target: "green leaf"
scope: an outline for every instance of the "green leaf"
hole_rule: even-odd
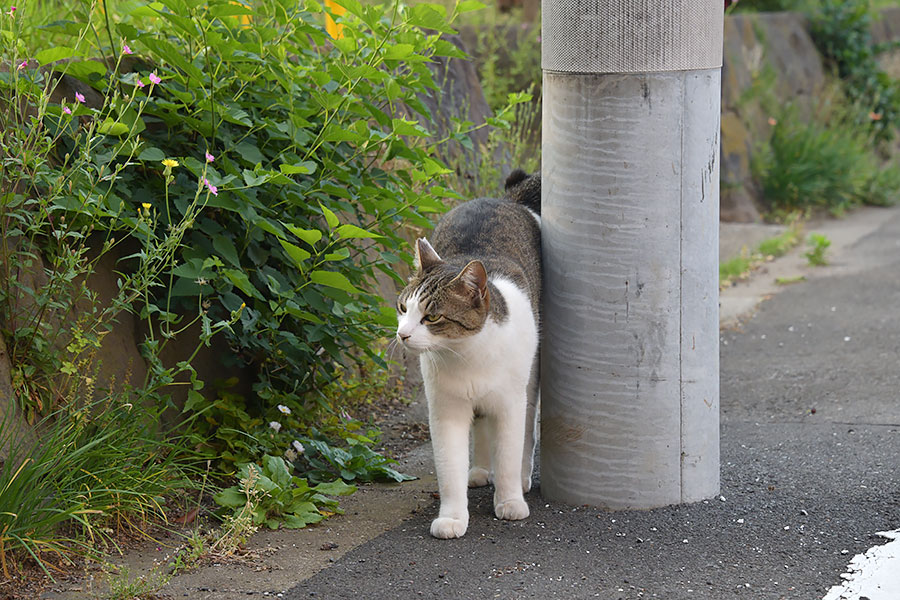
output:
[[[262,297],[258,290],[251,284],[247,275],[242,271],[231,269],[224,269],[221,272],[230,282],[247,295],[258,299],[262,299]]]
[[[319,493],[331,496],[339,496],[353,494],[357,489],[357,487],[346,483],[342,480],[336,480],[332,482],[322,483],[317,485],[312,489]]]
[[[330,228],[334,228],[338,226],[340,222],[334,212],[329,209],[323,205],[319,204],[321,210],[325,218],[327,223]]]
[[[480,10],[486,7],[486,5],[478,0],[464,0],[457,5],[457,11],[461,14],[465,12]]]
[[[98,61],[79,61],[77,62],[64,62],[58,63],[53,66],[53,70],[70,75],[80,80],[87,82],[98,80],[105,74],[107,70],[104,64]]]
[[[311,246],[314,246],[322,237],[322,232],[318,230],[313,230],[303,229],[294,225],[284,224],[285,227],[293,234],[297,237]]]
[[[366,230],[351,224],[345,224],[338,227],[335,232],[338,237],[344,239],[362,239],[383,238],[384,236]]]
[[[219,254],[233,266],[240,268],[240,259],[236,247],[230,238],[224,235],[219,235],[213,238],[213,247]]]
[[[211,16],[219,18],[232,16],[247,15],[252,15],[253,11],[250,7],[242,5],[235,1],[221,4],[210,7],[209,12]]]
[[[317,163],[310,161],[304,161],[293,165],[285,164],[279,165],[279,170],[283,173],[288,175],[295,174],[312,174],[316,169]]]
[[[284,524],[286,528],[298,529],[310,524],[314,524],[323,520],[324,516],[316,510],[309,510],[311,511],[296,512],[292,514],[285,515],[284,520]]]
[[[268,455],[264,455],[262,460],[265,474],[280,488],[283,490],[289,489],[291,485],[291,475],[284,460],[280,457]]]
[[[219,505],[228,508],[236,508],[244,506],[247,501],[247,497],[236,487],[230,487],[213,496],[214,501]]]
[[[356,294],[361,293],[343,274],[331,271],[322,271],[318,270],[310,272],[310,280],[317,284],[331,287]]]
[[[422,127],[416,122],[403,119],[394,118],[392,121],[392,127],[395,134],[400,135],[424,137],[429,135],[429,132]]]
[[[57,46],[59,47],[47,48],[37,53],[34,58],[39,63],[43,66],[51,63],[70,58],[79,54],[75,49],[63,46]]]
[[[303,262],[311,257],[311,253],[295,245],[283,240],[278,240],[286,252],[301,270],[304,268]]]
[[[409,23],[418,27],[428,29],[433,29],[440,32],[454,34],[457,32],[452,29],[446,21],[445,14],[441,13],[446,11],[443,6],[432,4],[419,4],[411,8]]]
[[[98,127],[98,132],[103,135],[120,136],[128,134],[130,129],[126,124],[116,121],[110,118],[106,118]]]
[[[167,157],[163,152],[163,151],[157,148],[152,146],[148,146],[142,150],[138,158],[140,160],[150,162],[157,162],[161,161]]]
[[[204,396],[195,390],[189,390],[187,399],[182,412],[188,412],[208,404],[208,403]]]
[[[384,54],[384,58],[390,60],[401,60],[409,56],[414,52],[415,48],[412,44],[400,43],[401,44],[396,44],[387,48]]]

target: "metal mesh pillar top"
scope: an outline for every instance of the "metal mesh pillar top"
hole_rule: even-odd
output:
[[[722,0],[682,0],[678,2],[659,0],[543,0],[542,29],[542,68],[547,71],[591,73],[640,73],[718,68],[722,66],[722,43],[723,37]]]

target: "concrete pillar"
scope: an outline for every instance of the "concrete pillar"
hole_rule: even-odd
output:
[[[723,8],[721,0],[543,0],[542,47],[543,85],[542,222],[544,277],[542,337],[541,493],[549,499],[618,509],[649,508],[716,496],[719,489],[718,239],[720,84]]]

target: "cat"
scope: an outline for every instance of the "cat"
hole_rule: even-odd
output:
[[[507,182],[504,199],[475,199],[455,207],[440,220],[433,233],[433,246],[425,237],[415,241],[416,272],[399,295],[397,339],[408,350],[419,353],[427,400],[434,457],[440,494],[439,516],[431,523],[431,535],[437,538],[456,538],[464,535],[468,527],[467,488],[494,484],[494,512],[499,519],[522,520],[530,514],[523,494],[530,490],[537,433],[539,313],[541,281],[540,216],[525,205],[533,201],[536,184],[538,211],[540,199],[540,176],[534,175]],[[471,469],[469,463],[469,430],[474,437]]]

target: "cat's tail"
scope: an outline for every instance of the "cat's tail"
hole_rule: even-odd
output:
[[[541,178],[540,173],[534,173],[529,175],[521,169],[514,169],[507,178],[505,182],[505,191],[504,198],[522,205],[526,207],[539,216],[541,212]]]

